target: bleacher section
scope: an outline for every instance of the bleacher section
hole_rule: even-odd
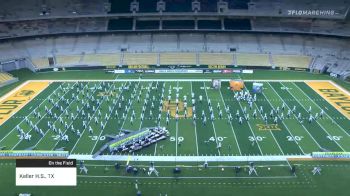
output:
[[[311,62],[312,58],[310,56],[306,56],[288,55],[272,55],[273,61],[276,67],[287,68],[287,67],[296,68],[308,68]]]
[[[9,74],[4,72],[0,72],[0,87],[7,85],[14,82],[19,81],[17,80],[19,79],[15,78]]]
[[[156,53],[125,53],[123,59],[123,64],[128,65],[156,65],[157,63],[158,54]]]
[[[42,58],[37,58],[31,59],[32,62],[36,69],[43,69],[51,67],[49,65],[49,63],[48,58],[44,57],[40,57]]]
[[[56,56],[56,66],[67,66],[80,64],[81,56],[75,55],[71,55],[73,56]]]
[[[272,65],[283,69],[290,68],[300,68],[304,69],[309,68],[312,58],[311,56],[288,55],[271,55],[271,59],[268,54],[244,53],[212,53],[178,52],[155,52],[153,53],[120,53],[73,55],[64,55],[56,56],[56,67],[73,66],[94,66],[127,65],[159,65],[184,65],[229,65],[263,67],[272,67]],[[43,57],[44,58],[36,58],[31,60],[37,69],[41,69],[50,68],[48,59]]]
[[[160,53],[160,64],[163,65],[195,65],[196,63],[196,54],[194,53]]]
[[[84,56],[82,61],[81,64],[92,65],[103,65],[107,66],[112,65],[119,65],[120,61],[120,53],[113,53],[109,54],[88,54]]]
[[[42,69],[63,66],[100,66],[134,64],[171,65],[181,64],[202,65],[224,65],[282,67],[310,68],[322,71],[328,71],[343,73],[340,65],[348,66],[346,62],[349,56],[350,40],[330,37],[313,37],[301,35],[289,35],[234,33],[209,33],[205,34],[199,33],[152,33],[122,34],[70,36],[19,39],[0,43],[0,62],[8,62],[15,59],[28,59],[23,64],[16,62],[11,65],[0,65],[0,70],[7,71],[24,67],[32,67],[31,62],[35,65],[35,69]],[[49,64],[48,57],[53,57],[53,61]]]
[[[237,65],[240,66],[265,66],[270,67],[271,65],[269,60],[269,56],[266,54],[255,54],[241,53],[237,53],[236,55],[237,61]]]
[[[200,53],[199,56],[199,63],[205,65],[232,65],[234,61],[233,60],[233,53]]]

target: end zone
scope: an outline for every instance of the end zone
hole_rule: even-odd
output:
[[[31,81],[24,84],[24,85],[17,89],[11,92],[5,97],[1,100],[0,105],[0,125],[1,125],[17,112],[27,104],[45,89],[49,86],[50,82],[46,81]]]
[[[346,90],[340,88],[332,83],[328,81],[307,81],[309,82],[304,82],[310,87],[329,103],[334,107],[346,117],[350,120],[350,96],[349,92],[345,91]]]

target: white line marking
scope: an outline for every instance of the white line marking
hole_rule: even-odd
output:
[[[284,125],[291,136],[293,136],[293,138],[295,137],[294,136],[290,131],[286,124],[285,124],[283,120],[281,121],[283,125]],[[262,93],[265,98],[269,103],[272,108],[273,108],[273,104],[271,103],[267,97],[264,92]],[[303,154],[305,154],[305,153],[299,145],[297,141],[295,139],[293,139],[294,141],[297,145]]]
[[[196,123],[194,123],[195,134],[196,144],[196,148],[197,156],[199,156],[199,152],[198,141],[197,132]],[[193,93],[192,82],[193,81],[190,82],[191,86],[191,95]]]
[[[291,96],[302,106],[305,111],[307,111],[307,110],[304,105],[301,104],[298,99],[296,99],[294,95],[287,89],[285,90],[288,91]],[[328,132],[319,122],[315,121],[325,132],[328,136],[331,136]],[[345,150],[337,141],[333,140],[344,152],[346,152]],[[280,84],[285,87],[283,83],[281,81]]]
[[[213,122],[213,121],[210,120],[212,123],[213,128],[215,137],[216,144],[218,147],[218,143],[217,136],[215,126]],[[205,94],[206,92],[206,98],[208,102],[209,97],[207,93],[207,91],[206,87],[205,82],[203,82],[204,86]],[[221,155],[220,151],[218,148],[219,157]]]
[[[300,124],[308,134],[311,138],[316,144],[319,148],[322,148],[320,145],[313,137],[306,127],[302,124]],[[277,92],[271,84],[267,82],[271,88],[282,101],[283,102],[284,102],[287,108],[291,110],[291,109],[288,105]],[[296,119],[297,117],[295,113],[294,113],[293,112],[293,117],[294,115]]]
[[[9,133],[4,136],[6,137],[3,137],[0,141],[0,143],[7,137],[15,130],[15,126],[10,132],[7,132]],[[35,108],[39,108],[47,99],[47,98],[39,104],[40,105]],[[25,119],[24,117],[22,121],[18,123],[18,125],[22,124],[25,120]],[[55,93],[58,88],[54,90],[48,97],[49,97],[54,93]],[[33,109],[32,112],[31,112],[26,116],[30,116],[34,111]]]
[[[234,136],[234,138],[236,142],[237,148],[238,146],[239,154],[242,155],[240,147],[237,139],[236,134],[232,125],[232,123],[230,120],[229,122],[231,129],[232,132]],[[224,105],[224,108],[226,108],[226,104],[223,98],[223,96],[221,90],[219,90],[223,105]],[[224,114],[227,115],[227,113]]]
[[[302,93],[303,91],[303,93],[307,98],[308,96],[309,101],[310,99],[313,104],[314,102],[314,106],[315,105],[320,109],[322,109],[319,105],[304,92],[299,86],[294,83],[293,83]],[[350,136],[350,134],[347,132],[334,120],[335,124],[347,135]],[[333,118],[325,112],[326,115],[331,119]],[[325,101],[328,103],[330,103],[326,101],[327,100],[323,100]],[[336,107],[335,109],[337,110]]]

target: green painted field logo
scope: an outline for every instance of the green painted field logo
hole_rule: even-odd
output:
[[[271,131],[269,130],[274,131],[278,131],[282,130],[278,127],[278,124],[256,124],[257,128],[258,126],[259,131]]]
[[[117,93],[113,92],[108,92],[102,91],[100,92],[99,92],[97,96],[102,97],[107,96],[112,97],[113,96],[117,96]]]
[[[15,97],[27,97],[33,95],[35,92],[32,90],[23,90],[15,94]]]
[[[169,108],[170,114],[173,118],[175,118],[176,114],[176,103],[174,102],[169,102],[165,100],[163,102],[163,106],[162,111],[166,113]],[[184,118],[185,117],[184,112],[184,103],[181,101],[180,100],[178,105],[179,113],[178,117],[180,118]],[[187,118],[192,117],[193,111],[192,112],[192,107],[187,107]]]

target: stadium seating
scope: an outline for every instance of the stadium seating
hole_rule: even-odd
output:
[[[157,58],[158,54],[156,53],[125,53],[123,59],[123,64],[130,65],[156,65],[157,63]]]
[[[200,50],[203,49],[204,45],[205,38],[203,35],[197,34],[192,34],[188,33],[190,34],[183,34],[178,36],[179,38],[179,50],[183,52],[195,52]]]
[[[56,66],[63,66],[76,65],[80,64],[81,56],[75,55],[71,55],[73,56],[56,56]]]
[[[0,82],[3,82],[9,80],[14,78],[9,74],[4,72],[0,72]]]
[[[163,52],[172,51],[178,51],[178,44],[177,36],[174,34],[158,34],[157,36],[153,36],[152,43],[154,51],[160,52],[165,51]]]
[[[93,65],[102,65],[106,66],[113,65],[119,65],[120,63],[120,53],[112,53],[108,54],[85,54],[80,64]]]
[[[272,56],[275,66],[280,67],[285,67],[302,68],[308,68],[310,64],[311,60],[311,57],[307,56],[286,55],[285,55],[274,55]]]
[[[2,86],[8,82],[15,79],[14,77],[9,74],[4,72],[0,72],[0,86]]]
[[[151,35],[149,34],[136,35],[138,34],[134,35],[131,35],[124,38],[125,42],[127,43],[128,51],[129,52],[149,52],[150,48],[151,48],[151,44],[149,40],[151,39]],[[124,45],[126,45],[125,43]]]
[[[185,64],[190,65],[195,65],[196,63],[196,54],[194,53],[160,53],[160,64],[169,65],[181,65]]]
[[[257,54],[241,53],[237,53],[236,55],[237,61],[237,65],[240,66],[271,66],[268,55],[266,54]]]
[[[200,64],[209,65],[232,65],[233,63],[233,53],[201,53],[200,52],[199,57]]]
[[[37,58],[31,59],[31,60],[36,69],[43,69],[51,67],[49,65],[48,58],[44,57],[39,57],[41,58]]]
[[[54,57],[57,66],[80,65],[102,65],[137,64],[144,62],[149,62],[152,64],[158,64],[155,55],[147,56],[148,53],[162,54],[161,63],[165,65],[168,60],[172,64],[185,63],[219,65],[270,66],[274,65],[278,67],[306,67],[310,64],[312,69],[325,70],[329,68],[334,64],[339,64],[339,59],[350,56],[345,52],[350,50],[350,42],[346,40],[329,37],[312,37],[300,35],[251,34],[242,33],[238,34],[210,33],[206,34],[200,33],[172,33],[167,33],[117,34],[103,35],[47,37],[42,38],[14,40],[0,43],[0,61],[5,61],[18,58],[26,58],[33,62],[37,70],[50,67],[47,57]],[[173,53],[177,54],[181,57],[186,53],[191,53],[189,57],[182,59],[178,57],[171,57],[167,60],[163,53]],[[298,56],[310,56],[301,61]],[[121,48],[126,49],[124,57],[121,53]],[[135,60],[128,55],[136,54]],[[237,54],[233,55],[234,50]]]

